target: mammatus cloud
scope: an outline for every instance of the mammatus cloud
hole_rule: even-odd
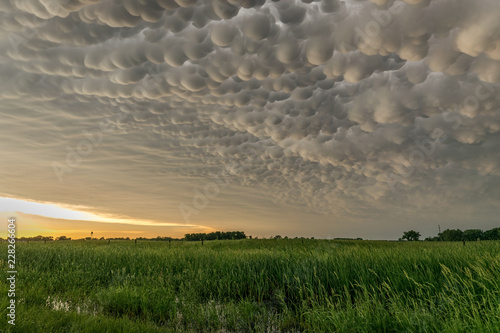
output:
[[[4,157],[2,172],[2,193],[41,200],[90,205],[106,211],[180,221],[179,204],[192,202],[191,181],[226,171],[233,185],[241,189],[257,188],[276,200],[275,209],[285,211],[290,204],[338,219],[360,220],[403,219],[415,213],[423,220],[440,216],[476,223],[475,216],[479,210],[486,227],[492,224],[499,208],[500,83],[500,10],[495,0],[468,1],[462,0],[282,1],[184,0],[112,1],[1,1],[0,6],[0,68]],[[220,199],[218,208],[234,209],[237,201]],[[110,133],[99,127],[101,122],[111,127]],[[248,193],[239,193],[239,201],[244,201]]]

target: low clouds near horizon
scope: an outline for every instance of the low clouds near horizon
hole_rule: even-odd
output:
[[[485,229],[497,226],[500,200],[500,8],[495,0],[376,0],[368,1],[158,0],[132,1],[60,0],[4,1],[0,2],[0,138],[2,153],[0,172],[0,192],[3,196],[91,207],[97,212],[175,223],[186,221],[209,228],[241,229],[266,234],[348,235],[366,237],[373,234],[397,237],[402,230],[424,228],[423,232],[435,234],[435,226]],[[195,197],[209,185],[219,184],[206,204]]]

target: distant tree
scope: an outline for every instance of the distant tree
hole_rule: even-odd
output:
[[[64,236],[60,236],[55,239],[58,240],[63,241],[67,240],[71,240],[71,237],[69,237],[62,235]]]
[[[500,240],[500,228],[492,228],[494,229],[487,230],[483,232],[483,234],[482,239],[487,240]]]
[[[272,238],[276,239],[280,239],[283,237],[281,235],[277,235]]]
[[[240,231],[235,231],[225,232],[215,231],[217,232],[207,233],[209,234],[203,233],[199,233],[185,234],[184,240],[188,241],[195,241],[208,240],[239,239],[246,239],[246,236],[244,232]]]
[[[439,236],[428,237],[424,240],[429,241],[465,241],[488,240],[500,240],[500,227],[499,227],[484,231],[480,229],[468,229],[464,231],[457,229],[447,229],[437,235]]]
[[[409,241],[418,241],[421,235],[419,232],[412,230],[411,230],[403,233],[402,239],[405,239]]]
[[[469,241],[475,241],[479,239],[482,239],[483,235],[483,231],[479,229],[468,229],[463,232],[463,236],[464,240]]]
[[[459,229],[447,229],[440,233],[439,232],[439,237],[444,241],[462,241],[464,238],[464,232]]]

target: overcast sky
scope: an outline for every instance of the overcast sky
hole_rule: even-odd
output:
[[[27,234],[86,234],[91,227],[105,235],[174,236],[202,230],[241,230],[256,236],[362,237],[376,239],[396,239],[406,230],[416,229],[426,236],[437,234],[437,228],[498,228],[500,209],[500,7],[497,0],[348,0],[303,1],[225,0],[104,0],[0,0],[0,197],[1,216],[18,215],[19,232]],[[60,207],[92,215],[78,216],[54,208]]]

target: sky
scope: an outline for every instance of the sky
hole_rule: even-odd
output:
[[[7,218],[16,216],[18,236],[51,235],[113,237],[182,237],[184,233],[241,230],[252,236],[359,237],[367,239],[396,239],[412,228],[426,236],[437,235],[438,228],[489,229],[500,225],[500,9],[497,0],[326,0],[320,1],[204,0],[33,0],[17,1],[1,0],[0,11],[0,218],[6,222],[0,236],[6,235]]]

